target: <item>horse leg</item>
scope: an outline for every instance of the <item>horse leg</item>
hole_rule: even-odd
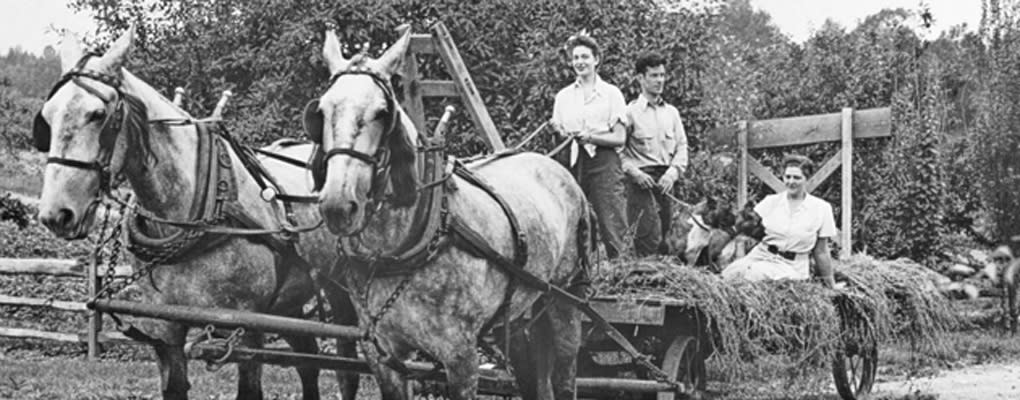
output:
[[[185,327],[179,324],[166,322],[153,323],[158,331],[164,333],[166,337],[157,337],[162,342],[152,345],[157,357],[161,381],[161,389],[163,400],[187,400],[190,387],[187,374],[187,359],[184,353],[183,344],[186,333]]]
[[[535,369],[536,362],[532,357],[534,353],[532,349],[531,336],[526,322],[523,322],[521,327],[516,327],[510,336],[509,353],[507,356],[513,369],[513,374],[518,386],[520,397],[524,400],[533,400],[537,398],[536,378]]]
[[[406,379],[397,372],[382,363],[376,350],[366,350],[366,358],[370,368],[375,376],[382,400],[412,400],[410,394],[406,392]],[[370,345],[365,347],[372,347]]]
[[[295,368],[300,378],[302,389],[302,395],[304,400],[319,400],[320,396],[318,384],[319,368],[300,366]],[[287,336],[283,338],[295,352],[307,354],[317,354],[319,350],[318,345],[315,338],[310,336]],[[343,397],[344,400],[349,398]]]
[[[580,313],[574,306],[553,300],[546,313],[542,317],[548,319],[552,334],[550,354],[552,354],[551,363],[553,367],[550,378],[555,399],[560,400],[573,400],[576,395],[575,381],[577,369],[576,361],[581,343],[581,322]]]
[[[478,385],[478,364],[477,343],[473,340],[468,340],[454,345],[455,350],[443,360],[443,365],[446,371],[448,390],[448,398],[452,400],[468,400],[475,399]]]
[[[331,308],[334,319],[334,323],[349,326],[358,326],[357,314],[349,295],[345,292],[332,291],[326,290],[326,296]],[[341,400],[355,400],[360,381],[360,374],[351,372],[345,372],[337,370],[335,373],[341,393]],[[337,351],[340,356],[352,358],[358,358],[357,347],[357,341],[339,338],[337,340]]]
[[[262,363],[247,361],[238,362],[238,377],[237,400],[263,400],[263,394],[261,385],[262,369]],[[262,333],[258,332],[253,332],[243,336],[241,342],[244,346],[255,349],[261,348],[263,343],[264,337]]]

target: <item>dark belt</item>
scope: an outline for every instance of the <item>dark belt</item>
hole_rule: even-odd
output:
[[[768,245],[766,248],[768,252],[778,255],[784,258],[792,261],[795,260],[797,253],[789,251],[779,251],[777,246],[773,245]]]

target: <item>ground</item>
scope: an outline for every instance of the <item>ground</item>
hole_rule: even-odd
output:
[[[942,371],[931,377],[881,382],[876,386],[876,397],[885,397],[900,398],[914,393],[929,394],[937,394],[939,399],[970,400],[1014,399],[1020,398],[1020,362],[977,365],[954,370]]]

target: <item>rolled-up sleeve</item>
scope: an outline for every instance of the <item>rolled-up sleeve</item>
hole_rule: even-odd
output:
[[[630,125],[626,115],[627,111],[626,103],[622,92],[613,85],[609,100],[609,117],[608,126],[609,130],[612,130],[614,126],[618,123],[622,124],[626,127]]]
[[[823,201],[823,207],[820,207],[822,222],[818,233],[818,237],[823,238],[833,238],[838,234],[834,220],[834,214],[830,203]]]

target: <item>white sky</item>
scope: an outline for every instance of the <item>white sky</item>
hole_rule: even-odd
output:
[[[921,0],[750,0],[752,7],[763,10],[770,14],[774,23],[795,42],[803,43],[813,31],[821,27],[826,19],[832,19],[845,28],[852,29],[866,17],[886,8],[902,8],[915,11],[920,9]],[[924,0],[935,19],[931,32],[933,36],[956,25],[966,23],[968,31],[976,31],[980,22],[981,14],[981,0]]]
[[[46,45],[56,45],[60,37],[50,28],[68,29],[81,35],[89,33],[93,30],[93,24],[89,16],[72,12],[66,5],[66,0],[0,0],[0,54],[6,54],[8,48],[18,45],[30,53],[40,54]],[[775,24],[795,41],[801,43],[829,17],[848,29],[855,26],[860,20],[885,8],[901,7],[910,10],[917,10],[921,0],[751,0],[752,5],[771,14]],[[980,21],[981,0],[925,0],[935,17],[935,25],[932,30],[935,34],[952,26],[966,22],[970,30],[975,30]]]
[[[30,53],[41,54],[43,49],[47,45],[56,45],[61,37],[50,26],[60,29],[67,29],[80,35],[91,33],[94,29],[94,25],[90,17],[84,14],[76,15],[67,5],[67,0],[0,0],[0,54],[6,54],[9,48],[19,46]]]

